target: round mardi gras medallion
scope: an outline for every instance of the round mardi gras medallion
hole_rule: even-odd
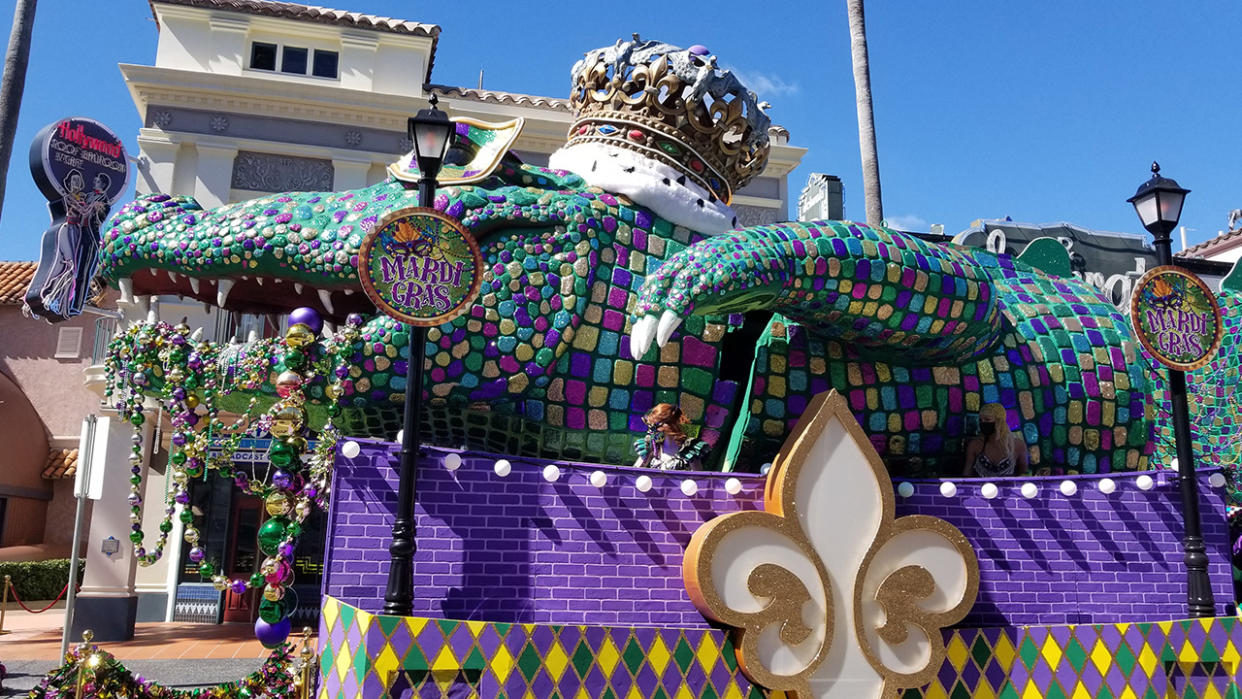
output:
[[[436,210],[422,207],[411,207],[394,211],[379,220],[363,240],[359,250],[359,278],[366,293],[382,312],[409,325],[428,327],[439,325],[453,319],[465,311],[477,296],[483,276],[483,260],[476,241],[456,220]]]
[[[1131,299],[1131,321],[1138,338],[1157,361],[1174,370],[1191,371],[1209,362],[1216,353],[1223,338],[1223,327],[1220,309],[1214,295],[1204,282],[1192,273],[1175,266],[1161,266],[1149,270],[1137,283]]]

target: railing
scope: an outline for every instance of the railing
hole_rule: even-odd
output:
[[[102,364],[107,352],[108,347],[117,329],[117,320],[109,317],[98,317],[95,322],[95,332],[91,358],[93,364]]]

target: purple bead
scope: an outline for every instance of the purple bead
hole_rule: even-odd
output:
[[[174,445],[180,446],[184,446],[187,440],[184,434],[178,432],[172,436],[172,441]]]
[[[203,549],[197,546],[195,546],[189,551],[188,556],[190,560],[195,563],[201,562],[205,558],[205,553]]]
[[[187,394],[183,387],[177,387],[172,391],[173,398],[179,401],[185,399]]]
[[[346,321],[348,325],[355,326],[361,326],[363,322],[363,318],[361,314],[356,313],[352,313],[347,316]]]
[[[277,470],[272,477],[272,484],[279,489],[286,490],[290,488],[293,482],[293,478],[291,474],[282,470]]]
[[[234,478],[235,485],[239,488],[245,488],[248,482],[248,478],[245,474],[237,473]]]
[[[337,378],[343,379],[347,377],[349,372],[347,367],[343,366],[338,366],[334,371]]]
[[[178,334],[171,337],[171,342],[176,345],[184,345],[186,341],[185,337],[179,334]]]
[[[710,55],[711,52],[705,46],[696,44],[689,47],[688,52],[693,55],[699,56],[703,56]]]
[[[312,333],[317,335],[321,332],[323,325],[322,319],[319,314],[315,309],[307,307],[301,307],[292,311],[289,316],[289,325],[302,324],[308,327]]]
[[[231,591],[239,595],[245,593],[247,588],[246,581],[239,579],[235,579],[230,584]]]
[[[182,490],[176,493],[174,498],[176,503],[183,504],[188,504],[190,500],[189,496],[187,491]]]
[[[314,499],[318,494],[318,490],[316,486],[312,484],[307,484],[302,490],[302,494],[307,498]]]
[[[280,555],[286,558],[292,557],[294,552],[294,545],[290,542],[282,542],[279,546],[278,550]]]

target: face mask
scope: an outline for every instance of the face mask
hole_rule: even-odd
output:
[[[980,425],[980,432],[985,436],[989,436],[993,435],[996,431],[996,424],[991,422],[981,422]]]

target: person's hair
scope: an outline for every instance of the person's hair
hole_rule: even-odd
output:
[[[75,175],[82,181],[83,187],[85,187],[85,179],[83,174],[78,168],[72,168],[63,178],[62,183],[67,190],[72,190],[71,181]]]
[[[102,179],[103,183],[102,189],[105,193],[110,186],[111,182],[111,178],[106,173],[100,172],[95,175],[94,180],[97,181]],[[94,184],[92,182],[92,187]]]
[[[683,414],[678,406],[668,403],[661,403],[656,405],[646,413],[646,417],[655,423],[654,427],[661,425],[667,425],[669,434],[678,445],[683,444],[687,437],[682,425],[688,423],[688,419]]]
[[[997,440],[1001,440],[1007,451],[1012,452],[1013,435],[1008,426],[1008,416],[1006,407],[999,403],[985,403],[979,410],[979,420],[988,419],[993,421],[996,426],[994,434]]]

